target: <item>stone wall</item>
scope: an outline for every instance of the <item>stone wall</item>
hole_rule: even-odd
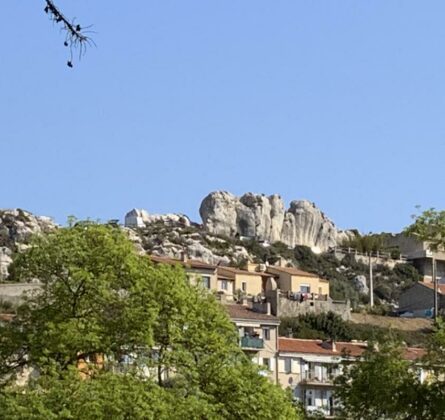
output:
[[[271,305],[271,310],[272,314],[281,317],[294,317],[309,313],[319,314],[320,313],[333,312],[341,316],[343,320],[351,320],[351,307],[349,301],[335,301],[329,298],[326,300],[308,299],[302,302],[289,299],[286,295],[282,294],[280,289],[266,291],[266,296]]]
[[[5,283],[0,285],[0,301],[7,302],[14,304],[19,304],[23,299],[24,293],[29,293],[40,288],[40,285],[36,283]]]

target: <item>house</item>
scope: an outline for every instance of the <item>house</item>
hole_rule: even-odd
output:
[[[217,271],[218,273],[218,285],[220,289],[217,291],[227,291],[227,294],[237,295],[238,294],[251,297],[260,295],[264,293],[267,280],[273,276],[267,273],[252,270],[244,270],[231,267],[226,267],[220,266]]]
[[[338,403],[334,394],[335,388],[334,379],[342,373],[343,366],[342,362],[359,362],[361,356],[367,348],[367,342],[342,342],[286,338],[280,337],[278,347],[278,382],[284,388],[290,388],[295,399],[301,402],[307,411],[320,413],[326,418],[334,418]],[[421,348],[405,348],[404,359],[414,361],[422,357],[426,352]],[[420,368],[419,373],[421,380],[426,377]]]
[[[278,330],[280,322],[278,318],[270,314],[270,311],[265,313],[256,311],[245,304],[229,304],[224,306],[228,314],[238,331],[241,348],[254,362],[262,367],[262,374],[269,377],[274,383],[278,383],[277,368]]]
[[[302,270],[293,267],[267,266],[267,273],[272,274],[276,279],[278,287],[282,292],[297,294],[313,294],[319,296],[329,296],[329,281],[321,278],[318,275],[306,272]]]
[[[402,234],[398,234],[387,238],[386,242],[388,246],[397,247],[406,257],[420,273],[423,277],[425,282],[432,282],[432,265],[433,257],[436,262],[436,276],[438,281],[445,278],[445,250],[430,251],[429,247],[429,243],[424,241],[420,241],[415,238]]]
[[[154,255],[150,255],[150,259],[157,264],[179,265],[183,267],[190,282],[190,283],[195,285],[200,284],[205,288],[211,290],[218,290],[217,277],[217,266],[205,263],[199,260],[189,259],[185,256],[181,259],[175,259],[167,257],[163,257]]]
[[[434,285],[429,282],[418,282],[403,292],[401,294],[399,298],[399,312],[401,315],[419,317],[426,317],[428,318],[433,317],[434,309]],[[438,305],[439,313],[445,311],[445,284],[438,284]]]
[[[271,304],[273,314],[277,316],[291,317],[309,313],[313,313],[317,314],[331,311],[339,315],[345,320],[350,320],[350,301],[335,301],[330,296],[330,289],[329,280],[323,279],[315,274],[309,273],[294,267],[272,266],[267,266],[266,272],[273,275],[274,281],[267,284],[265,294],[267,299]]]

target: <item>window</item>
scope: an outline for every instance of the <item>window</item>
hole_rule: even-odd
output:
[[[269,339],[270,341],[270,329],[268,328],[263,328],[263,339],[268,341]]]
[[[242,282],[241,288],[243,292],[246,292],[247,290],[247,284],[246,282]]]
[[[300,292],[303,293],[310,293],[310,285],[308,284],[301,284],[300,287]]]
[[[263,366],[268,369],[270,369],[270,358],[263,358]]]
[[[227,292],[228,288],[228,281],[226,280],[221,280],[221,290],[226,290]]]
[[[284,358],[284,372],[287,373],[291,373],[291,369],[292,359],[288,357]]]
[[[201,278],[201,282],[203,287],[207,289],[210,289],[210,276],[204,276],[204,274]]]

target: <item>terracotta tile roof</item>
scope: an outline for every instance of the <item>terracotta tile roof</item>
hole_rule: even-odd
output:
[[[247,320],[268,321],[274,323],[279,324],[279,318],[272,315],[268,315],[263,313],[258,312],[254,312],[251,308],[244,306],[240,304],[229,304],[227,305],[223,305],[232,319]]]
[[[404,359],[413,361],[421,358],[426,355],[426,350],[422,348],[419,348],[409,347],[404,350]]]
[[[323,342],[322,340],[314,340],[298,339],[279,337],[279,352],[291,352],[324,355],[340,355],[344,352],[353,357],[360,357],[367,348],[367,342],[336,342],[336,350],[335,352],[330,348],[322,346]],[[412,361],[416,360],[422,357],[426,354],[426,350],[422,348],[406,347],[403,352],[404,359]]]
[[[171,265],[179,264],[185,268],[191,268],[202,269],[214,270],[218,267],[198,260],[189,259],[185,261],[180,260],[167,257],[163,257],[155,255],[150,255],[149,257],[153,262]]]
[[[420,284],[430,289],[434,290],[434,284],[431,282],[421,282],[417,283]],[[445,295],[445,285],[443,284],[438,284],[438,293],[442,295]]]
[[[230,278],[235,278],[233,277],[237,274],[255,276],[267,277],[268,278],[273,276],[272,274],[261,272],[255,272],[244,270],[238,269],[233,267],[223,266],[219,266],[218,269],[218,275],[227,276]]]
[[[0,321],[8,322],[13,320],[15,316],[14,314],[0,313]]]
[[[274,270],[292,275],[307,277],[311,277],[318,278],[319,276],[315,274],[306,272],[302,270],[292,267],[286,267],[270,266],[266,269],[269,270]]]
[[[322,346],[323,342],[322,340],[311,340],[287,338],[279,337],[279,352],[293,352],[324,355],[342,355],[345,351],[349,356],[358,357],[363,353],[367,347],[367,344],[362,342],[360,343],[336,342],[336,351],[326,347]]]

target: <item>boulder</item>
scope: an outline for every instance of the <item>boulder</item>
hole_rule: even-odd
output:
[[[161,223],[173,226],[177,225],[186,226],[190,226],[190,220],[187,216],[179,214],[165,214],[161,215],[157,214],[149,214],[146,210],[142,209],[133,209],[125,215],[125,226],[135,228],[141,228],[146,226],[152,223]]]
[[[228,192],[222,191],[216,191],[205,197],[200,206],[200,214],[206,229],[210,233],[232,237],[238,236],[254,238],[258,240],[273,242],[281,241],[291,247],[298,245],[309,246],[314,252],[322,252],[336,246],[344,240],[353,236],[353,232],[339,230],[314,203],[304,200],[292,201],[288,210],[285,210],[284,202],[278,194],[269,196],[247,193],[239,198]]]
[[[362,275],[358,275],[353,278],[353,280],[354,286],[357,291],[362,294],[367,295],[369,294],[369,288],[367,285],[367,280],[366,276]]]

